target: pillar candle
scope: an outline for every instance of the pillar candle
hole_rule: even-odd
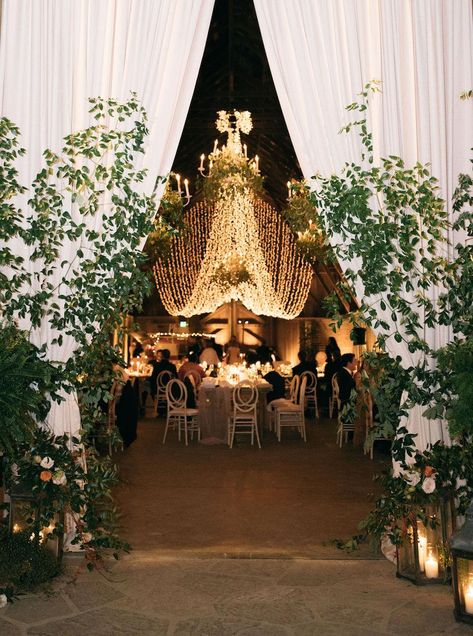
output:
[[[473,585],[471,582],[465,590],[464,595],[465,609],[466,613],[471,614],[473,615]]]
[[[425,561],[425,573],[427,578],[430,579],[438,578],[439,568],[437,559],[430,554]]]

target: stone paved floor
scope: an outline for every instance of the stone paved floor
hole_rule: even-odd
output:
[[[393,565],[387,561],[259,559],[165,559],[145,551],[133,553],[117,563],[105,574],[81,572],[74,583],[70,578],[77,568],[71,565],[48,593],[26,596],[0,611],[0,636],[40,635],[44,636],[187,635],[216,636],[288,636],[335,635],[374,636],[388,634],[416,635],[471,634],[472,628],[453,622],[451,589],[443,586],[417,587],[395,578]]]

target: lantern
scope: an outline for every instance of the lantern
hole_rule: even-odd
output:
[[[417,517],[409,523],[408,529],[404,534],[402,542],[397,548],[397,576],[409,580],[418,585],[437,583],[448,583],[450,576],[449,540],[454,531],[455,516],[453,499],[442,499],[439,503],[423,505],[425,523]]]
[[[36,496],[30,491],[23,489],[21,486],[17,485],[10,489],[6,496],[9,500],[8,513],[8,523],[10,532],[20,532],[26,530],[31,530],[31,539],[40,541],[60,561],[62,557],[63,549],[63,535],[62,530],[59,536],[52,534],[56,526],[63,527],[63,522],[62,515],[56,515],[47,527],[41,527],[39,509],[34,509],[33,505],[36,500]]]
[[[454,615],[457,621],[473,624],[473,501],[467,510],[465,523],[460,530],[453,535],[450,542],[452,558],[452,578],[455,604]]]
[[[6,496],[9,504],[8,509],[8,523],[10,532],[14,533],[23,531],[30,528],[34,534],[39,532],[39,525],[38,512],[33,510],[33,504],[35,500],[35,496],[30,491],[24,490],[18,486],[11,488]]]

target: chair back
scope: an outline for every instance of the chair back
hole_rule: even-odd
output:
[[[171,379],[166,386],[166,397],[170,410],[175,409],[179,409],[186,408],[187,400],[187,390],[184,383],[177,379]]]
[[[242,412],[249,412],[255,409],[258,398],[258,392],[256,387],[249,381],[242,381],[235,386],[233,390],[233,398],[234,410]]]
[[[197,371],[191,369],[185,374],[184,379],[187,378],[191,381],[193,385],[196,391],[199,387],[202,381],[202,379],[200,375]]]
[[[307,376],[304,377],[304,374],[303,374],[300,381],[299,390],[297,397],[296,402],[299,406],[304,405],[307,383]]]
[[[173,379],[173,375],[170,371],[166,370],[163,370],[158,374],[157,379],[157,386],[159,391],[164,393],[166,387],[170,380]]]
[[[295,403],[297,400],[299,392],[300,379],[300,375],[295,375],[292,379],[290,385],[290,393],[289,397],[291,401]]]
[[[301,381],[303,380],[302,379],[306,378],[306,393],[310,392],[311,393],[315,391],[317,386],[317,377],[313,372],[309,371],[306,371],[301,374]]]
[[[338,399],[339,397],[339,386],[338,381],[337,374],[334,374],[332,378],[332,395],[334,399]]]

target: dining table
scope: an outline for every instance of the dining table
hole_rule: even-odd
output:
[[[200,427],[202,443],[212,444],[227,443],[228,424],[231,418],[233,405],[232,400],[233,389],[237,384],[226,379],[207,377],[202,380],[199,388],[198,401],[198,422]],[[258,392],[257,414],[258,428],[261,438],[267,417],[266,401],[266,394],[272,390],[271,384],[261,378],[256,378],[249,381],[257,388]]]
[[[128,367],[126,373],[135,392],[141,414],[144,415],[144,409],[145,405],[143,402],[143,394],[149,390],[146,387],[145,383],[152,375],[152,365],[142,365],[138,368]]]

